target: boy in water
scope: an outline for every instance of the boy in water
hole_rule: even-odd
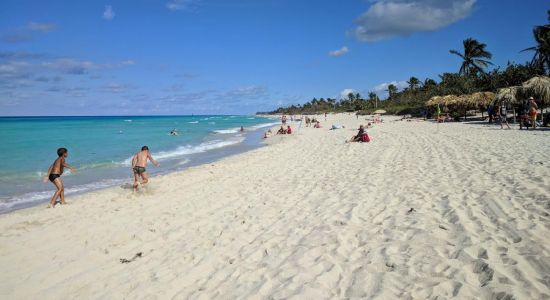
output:
[[[142,146],[141,151],[135,154],[132,160],[132,168],[134,175],[134,189],[136,192],[140,183],[140,178],[142,179],[141,184],[146,184],[148,181],[148,175],[146,172],[147,160],[151,161],[155,166],[159,166],[158,162],[151,156],[148,146]]]
[[[64,205],[66,204],[64,196],[64,187],[63,182],[61,179],[61,175],[63,174],[64,168],[69,168],[72,174],[76,172],[76,168],[69,165],[65,162],[66,157],[68,157],[68,150],[65,148],[59,148],[57,151],[58,157],[49,168],[46,176],[44,177],[43,181],[45,184],[48,180],[55,185],[57,189],[52,198],[48,207],[53,208],[57,202],[57,198],[60,198],[61,204]]]

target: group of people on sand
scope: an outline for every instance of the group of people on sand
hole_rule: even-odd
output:
[[[520,130],[524,127],[527,129],[531,128],[535,129],[537,125],[537,119],[538,111],[539,107],[533,97],[530,97],[529,99],[523,102],[518,111]],[[493,123],[495,120],[500,126],[502,130],[506,124],[507,129],[511,129],[511,128],[508,122],[508,107],[506,102],[502,102],[497,106],[493,105],[489,106],[487,111],[489,116],[489,123]]]
[[[64,192],[64,184],[61,178],[65,168],[69,169],[71,173],[75,173],[77,169],[66,162],[69,152],[66,148],[59,148],[57,151],[57,158],[48,169],[47,173],[43,179],[44,184],[50,181],[57,189],[51,199],[48,207],[52,208],[57,204],[58,198],[62,206],[66,204]],[[148,146],[143,146],[140,151],[135,154],[132,159],[132,170],[134,177],[134,182],[133,187],[136,192],[139,186],[140,185],[147,184],[149,177],[146,170],[148,160],[155,166],[159,166],[159,164],[152,156]]]
[[[288,125],[286,129],[282,125],[280,128],[277,132],[277,134],[292,134],[292,129],[290,125]]]
[[[529,99],[523,102],[519,108],[518,117],[519,115],[519,119],[520,131],[524,127],[527,129],[531,128],[534,129],[537,127],[537,121],[538,111],[539,107],[533,97],[530,97]],[[498,107],[491,106],[488,108],[489,120],[489,124],[496,120],[501,127],[502,130],[506,124],[507,129],[511,129],[507,121],[508,117],[508,108],[506,102],[502,102]]]
[[[528,101],[529,102],[524,102],[520,110],[520,128],[521,130],[525,126],[527,130],[531,127],[533,129],[535,129],[537,125],[537,120],[538,110],[539,108],[536,102],[533,97],[530,97]]]
[[[313,126],[313,128],[322,128],[320,121],[319,121],[315,118],[309,118],[307,115],[305,118],[305,127],[309,127]]]
[[[311,118],[308,116],[306,116],[305,119],[305,127],[310,127],[314,121],[312,121],[316,119],[315,118]]]

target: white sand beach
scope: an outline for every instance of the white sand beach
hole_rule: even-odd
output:
[[[500,130],[499,126],[453,123],[437,124],[421,121],[405,122],[389,116],[369,130],[372,143],[344,143],[365,120],[356,120],[355,115],[330,115],[322,129],[295,127],[295,135],[270,137],[268,146],[213,163],[154,178],[146,188],[134,195],[130,189],[119,187],[67,198],[71,205],[47,209],[42,206],[0,215],[0,299],[359,299],[550,299],[550,131]],[[327,130],[332,123],[344,124],[347,128],[331,131]]]

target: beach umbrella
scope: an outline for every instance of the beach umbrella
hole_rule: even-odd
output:
[[[468,104],[472,107],[477,109],[481,109],[486,107],[491,104],[491,102],[495,99],[496,95],[495,93],[489,92],[479,92],[469,95],[468,100]]]
[[[426,103],[426,106],[434,106],[439,104],[442,98],[441,96],[435,96],[431,97]]]
[[[513,87],[502,88],[498,90],[498,92],[493,102],[492,101],[493,104],[498,103],[500,103],[504,101],[510,103],[515,103],[518,101],[517,97],[519,92],[521,91],[521,87],[517,86],[513,86]]]
[[[384,110],[381,109],[374,111],[374,114],[384,114],[387,112]]]
[[[447,95],[443,97],[442,98],[441,100],[442,104],[443,104],[448,107],[448,106],[452,106],[458,103],[459,98],[455,95]]]
[[[524,98],[532,97],[543,102],[543,104],[548,104],[550,101],[550,78],[545,76],[535,76],[522,84],[522,89],[521,93]]]

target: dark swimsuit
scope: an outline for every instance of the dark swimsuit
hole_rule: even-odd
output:
[[[52,184],[58,177],[59,179],[61,175],[59,174],[50,174],[48,178],[50,182],[51,180]]]
[[[146,171],[145,167],[137,166],[133,168],[134,172],[135,173],[139,175],[145,172],[146,172]]]

